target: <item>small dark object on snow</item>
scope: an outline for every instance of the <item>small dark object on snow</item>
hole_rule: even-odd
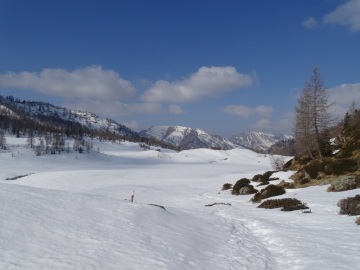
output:
[[[29,174],[21,175],[9,178],[4,179],[6,180],[16,180],[20,178],[28,176],[34,174],[32,173]]]
[[[229,203],[213,203],[211,204],[206,205],[204,206],[208,207],[216,205],[226,205],[231,206],[231,204]]]
[[[165,207],[160,205],[154,204],[147,204],[149,205],[161,208],[166,211]]]

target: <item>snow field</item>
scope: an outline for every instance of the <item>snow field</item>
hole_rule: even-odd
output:
[[[242,177],[250,178],[254,175],[271,169],[268,158],[245,149],[236,149],[228,151],[216,151],[205,149],[190,150],[177,153],[169,150],[155,151],[145,151],[135,144],[129,143],[114,144],[106,142],[94,142],[94,149],[100,148],[100,153],[80,154],[75,153],[35,157],[34,153],[23,147],[21,141],[13,139],[9,152],[0,152],[0,213],[1,221],[0,240],[0,269],[356,269],[360,263],[359,229],[354,222],[354,217],[340,216],[336,204],[340,199],[358,194],[357,190],[338,193],[326,193],[327,186],[290,190],[280,197],[295,197],[308,203],[313,213],[289,212],[256,208],[257,204],[249,203],[250,196],[232,196],[229,191],[220,191],[223,183],[234,183]],[[233,206],[217,205],[210,208],[203,205],[215,202],[231,203]],[[5,178],[29,174],[28,176],[11,181],[4,181]],[[274,175],[286,180],[292,174],[288,172]],[[135,203],[129,203],[131,192],[135,190]],[[147,204],[156,204],[164,206],[166,210]]]

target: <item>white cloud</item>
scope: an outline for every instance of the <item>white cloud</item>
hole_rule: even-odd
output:
[[[223,108],[224,112],[227,112],[225,113],[236,115],[241,117],[246,118],[250,117],[251,113],[251,108],[241,105],[229,105]]]
[[[115,107],[117,113],[123,115],[133,114],[146,113],[157,113],[161,111],[163,107],[159,104],[155,103],[140,103],[128,104],[124,104],[117,102],[116,107],[116,109]]]
[[[334,11],[324,16],[324,22],[327,23],[333,23],[342,25],[349,26],[351,31],[360,31],[360,0],[350,0],[346,2],[337,7]]]
[[[270,132],[279,133],[290,134],[291,136],[292,132],[293,134],[292,129],[294,118],[294,114],[293,112],[289,112],[284,114],[281,118],[277,120],[273,120],[265,118],[261,119],[257,122],[251,126],[251,129],[255,131]]]
[[[335,102],[335,115],[340,119],[342,119],[347,111],[348,111],[350,107],[352,102],[355,101],[358,108],[360,105],[360,83],[355,83],[357,84],[343,84],[339,86],[329,89],[328,88],[329,97],[331,102]]]
[[[27,72],[0,74],[0,87],[16,88],[23,89],[33,89],[43,93],[59,97],[66,98],[96,99],[101,100],[108,100],[121,99],[134,93],[135,91],[132,85],[129,81],[123,79],[115,72],[111,70],[105,70],[100,66],[90,66],[69,72],[69,71],[62,69],[44,69],[39,73],[31,72]]]
[[[271,126],[271,121],[268,119],[262,119],[260,120],[255,124],[251,126],[252,128],[253,129],[257,131],[269,131],[269,129],[270,129],[272,125]]]
[[[229,105],[225,107],[224,106],[223,111],[226,112],[226,113],[236,115],[244,118],[248,118],[253,115],[264,116],[268,116],[268,117],[272,114],[273,110],[273,108],[268,106],[260,105],[254,108],[246,107],[248,106],[238,105]]]
[[[310,29],[316,27],[318,23],[316,19],[314,17],[310,17],[306,19],[302,22],[302,25],[306,28]]]
[[[191,76],[180,81],[171,82],[163,80],[159,80],[151,87],[145,91],[141,98],[143,100],[150,102],[189,102],[194,101],[206,96],[215,97],[224,92],[237,88],[251,85],[253,81],[251,75],[242,74],[237,72],[235,68],[230,66],[226,67],[204,67],[199,68],[197,72],[191,75]]]
[[[273,108],[271,107],[260,105],[256,107],[255,106],[254,110],[257,115],[266,116],[270,116],[272,114],[273,110]]]
[[[178,105],[172,104],[168,106],[169,112],[172,114],[182,114],[184,113],[183,109]]]

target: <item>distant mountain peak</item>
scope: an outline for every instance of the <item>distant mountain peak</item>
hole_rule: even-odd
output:
[[[252,131],[250,132],[244,132],[234,135],[229,138],[230,139],[228,140],[237,145],[251,149],[255,151],[262,152],[267,152],[273,144],[274,144],[279,141],[283,140],[287,140],[293,138],[291,135],[281,134],[277,134],[270,132],[258,132]]]
[[[183,150],[187,149],[204,148],[208,148],[228,150],[236,147],[235,145],[226,139],[216,135],[211,135],[200,129],[175,125],[173,126],[152,126],[146,130],[140,131],[139,135],[148,138],[153,137],[159,140],[162,140],[168,143],[178,147]]]

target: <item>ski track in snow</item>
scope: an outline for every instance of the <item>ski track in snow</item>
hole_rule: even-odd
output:
[[[135,144],[127,143],[117,144],[96,142],[94,148],[99,147],[101,153],[50,155],[37,157],[29,150],[22,147],[24,140],[9,138],[12,152],[0,152],[0,218],[0,269],[212,269],[356,269],[359,264],[360,243],[355,239],[359,233],[352,217],[338,216],[336,202],[342,198],[357,194],[356,190],[343,193],[325,193],[326,186],[290,191],[281,197],[296,197],[308,203],[314,213],[305,215],[299,212],[284,213],[276,209],[272,210],[257,209],[255,204],[249,202],[250,196],[231,196],[228,191],[219,191],[224,182],[234,183],[239,179],[270,170],[269,158],[246,150],[216,151],[205,149],[191,150],[178,153],[165,150],[160,153],[156,151],[144,151]],[[208,207],[204,205],[215,202],[231,203],[233,206],[219,205]],[[282,179],[288,179],[292,172],[276,174]],[[129,203],[131,191],[135,191],[135,203]],[[12,181],[2,181],[20,175],[28,175]],[[164,205],[166,210],[148,204]]]

